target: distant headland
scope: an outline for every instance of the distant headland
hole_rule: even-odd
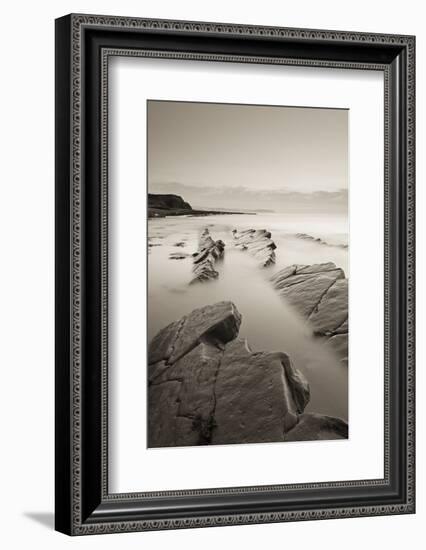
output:
[[[195,209],[179,195],[169,194],[156,194],[148,193],[148,218],[157,218],[169,216],[197,216],[220,215],[243,214],[248,214],[248,212],[244,212],[215,210],[207,210]]]

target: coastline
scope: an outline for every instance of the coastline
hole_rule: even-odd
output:
[[[158,218],[162,218],[170,216],[188,216],[192,217],[199,216],[222,215],[256,215],[255,212],[223,211],[205,210],[183,209],[165,209],[148,207],[148,219]]]

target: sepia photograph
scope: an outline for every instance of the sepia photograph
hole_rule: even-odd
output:
[[[148,448],[348,439],[349,245],[349,182],[348,135],[349,111],[345,109],[147,100],[148,311],[147,316],[148,338]]]
[[[55,530],[72,536],[187,529],[272,523],[299,522],[304,534],[312,520],[342,519],[415,514],[415,74],[416,38],[407,28],[363,32],[362,25],[327,26],[322,5],[315,28],[291,27],[288,18],[251,16],[252,24],[192,19],[180,19],[176,9],[162,18],[71,13],[55,21]],[[34,201],[21,201],[31,209]]]

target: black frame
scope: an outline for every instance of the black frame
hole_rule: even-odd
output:
[[[414,94],[415,40],[413,36],[386,35],[180,21],[154,20],[72,14],[56,20],[56,444],[56,529],[70,535],[343,517],[414,513],[414,164],[415,98]],[[388,422],[385,431],[385,478],[380,480],[204,490],[143,494],[107,494],[107,426],[106,422],[107,380],[105,376],[107,327],[107,241],[107,169],[105,145],[108,108],[105,90],[109,55],[139,55],[154,57],[201,59],[381,70],[385,73],[385,300],[388,305],[385,315],[385,354],[388,366],[385,384],[385,412]]]

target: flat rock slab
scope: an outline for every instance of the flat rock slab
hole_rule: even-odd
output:
[[[240,231],[235,229],[231,232],[233,233],[235,247],[241,250],[246,250],[257,260],[259,267],[266,267],[275,264],[276,259],[275,252],[276,246],[274,242],[271,238],[271,234],[269,231],[262,229],[259,230],[251,229]]]
[[[347,324],[348,314],[348,279],[339,279],[329,288],[327,293],[319,303],[317,307],[309,317],[309,321],[316,333],[322,335],[328,335],[333,333],[345,324]]]
[[[252,352],[245,340],[237,338],[241,322],[241,316],[233,302],[220,302],[195,310],[161,330],[150,343],[148,354],[148,413],[148,446],[153,447],[270,442],[283,441],[300,425],[300,419],[309,400],[309,386],[302,374],[296,369],[287,354],[279,352]],[[318,439],[326,433],[322,427]],[[309,438],[314,428],[310,427]]]
[[[348,281],[342,269],[336,267],[333,262],[308,265],[292,265],[285,268],[274,275],[271,280],[280,295],[286,299],[311,326],[314,334],[330,339],[333,350],[338,354],[340,358],[347,362],[348,354]]]
[[[336,281],[336,277],[343,276],[337,272],[332,272],[328,274],[294,276],[294,284],[292,278],[287,280],[288,284],[283,285],[280,289],[280,296],[285,297],[288,302],[306,319],[307,319],[315,312],[323,298]]]

